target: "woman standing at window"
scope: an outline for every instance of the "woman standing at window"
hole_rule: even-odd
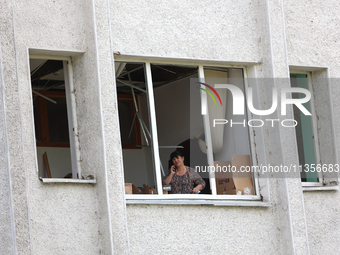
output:
[[[174,151],[170,156],[171,161],[172,160],[173,164],[170,169],[167,176],[164,180],[164,184],[168,185],[171,184],[171,194],[198,194],[205,186],[205,182],[195,170],[189,167],[184,165],[184,155],[179,151]]]

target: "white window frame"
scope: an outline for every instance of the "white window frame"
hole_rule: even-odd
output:
[[[311,72],[294,70],[290,70],[290,74],[307,74],[308,89],[311,93],[310,106],[312,117],[312,126],[314,138],[314,151],[316,160],[316,164],[320,164],[320,157],[319,142],[317,128],[317,121],[315,117],[316,115],[315,110],[314,97],[314,93],[312,83],[312,77]],[[323,177],[322,172],[317,172],[318,182],[301,182],[303,187],[316,187],[323,186]],[[295,137],[296,144],[297,144],[296,135]]]
[[[207,195],[203,194],[163,194],[158,145],[157,129],[153,89],[151,68],[151,64],[167,64],[183,66],[198,66],[198,78],[204,78],[204,72],[203,67],[239,68],[243,70],[244,82],[245,80],[244,88],[248,87],[246,66],[242,65],[235,65],[218,62],[217,63],[206,61],[208,62],[194,60],[190,61],[184,60],[155,59],[151,61],[144,58],[119,56],[114,60],[119,62],[136,63],[145,63],[147,94],[150,108],[149,110],[150,116],[149,114],[152,136],[152,146],[154,165],[155,165],[156,173],[157,194],[152,195],[132,194],[125,194],[126,200],[136,201],[151,200],[187,200],[196,201],[200,204],[202,200],[207,201],[238,200],[247,201],[262,200],[262,196],[260,195],[258,175],[256,174],[253,175],[254,183],[254,191],[257,195],[216,195],[216,185],[213,172],[210,172],[210,179],[214,179],[210,183],[212,190],[212,194]],[[256,162],[256,150],[254,146],[255,141],[253,136],[249,135],[252,162]],[[208,164],[213,166],[213,160],[211,143],[211,141],[207,141],[208,147]],[[204,116],[204,125],[209,127],[209,115]],[[252,134],[252,128],[248,126],[248,134]],[[206,100],[207,96],[203,92],[202,99]],[[247,116],[251,115],[247,108]],[[246,88],[245,90],[244,96],[247,97]]]
[[[42,55],[30,54],[28,59],[37,59],[54,60],[58,60],[63,61],[63,65],[65,85],[66,102],[67,106],[67,111],[69,130],[70,150],[71,156],[72,178],[79,182],[82,177],[81,172],[80,161],[79,140],[77,139],[78,129],[76,113],[76,101],[75,94],[71,92],[74,91],[73,74],[72,61],[71,57],[50,55]],[[44,182],[72,182],[71,180],[58,178],[39,178]],[[36,154],[35,157],[37,170],[38,168],[38,159]],[[37,150],[36,143],[34,143],[35,149],[35,153]],[[29,75],[29,81],[31,85],[31,78]],[[35,132],[34,133],[34,141],[36,141]],[[90,182],[88,180],[82,181],[83,182]],[[32,95],[32,88],[30,85],[31,93]],[[31,106],[33,110],[33,100]],[[35,130],[35,126],[33,121],[34,130]],[[95,180],[91,181],[95,183]]]

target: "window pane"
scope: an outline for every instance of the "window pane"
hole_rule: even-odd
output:
[[[145,78],[145,69],[144,64],[138,63],[115,62],[116,72],[116,79],[118,98],[118,106],[121,135],[121,139],[123,148],[123,155],[124,173],[126,185],[126,193],[129,194],[156,194],[157,188],[152,149],[152,134],[150,130],[150,123],[148,102]],[[140,135],[140,139],[135,139],[138,132]],[[130,98],[130,100],[123,100],[123,98]],[[135,118],[135,125],[132,124]]]
[[[294,112],[294,118],[298,123],[296,127],[296,135],[298,150],[299,164],[303,166],[306,164],[310,165],[312,164],[316,164],[315,148],[314,141],[314,137],[312,120],[312,116],[305,116],[294,104],[293,108]],[[291,86],[294,87],[304,88],[308,90],[308,82],[306,74],[291,74]],[[304,182],[318,182],[318,176],[317,172],[306,172],[302,171],[301,174],[301,180]],[[302,105],[311,113],[311,110],[310,101]],[[300,93],[293,93],[292,96],[294,98],[304,97],[304,95]]]
[[[176,150],[182,153],[184,160],[183,164],[187,167],[195,166],[190,157],[191,152],[194,148],[191,147],[190,119],[190,79],[198,77],[197,66],[186,66],[153,64],[151,67],[152,71],[152,76],[154,87],[154,93],[156,113],[159,148],[163,180],[169,175],[170,167],[174,164],[169,156]],[[177,173],[172,177],[170,185],[163,185],[163,188],[167,189],[169,193],[175,194],[191,193],[193,188],[201,182],[199,176],[190,176],[187,174],[181,176]],[[210,188],[206,191],[202,189],[202,193],[210,193]],[[190,178],[195,180],[191,186]],[[206,181],[208,181],[208,176],[201,176],[202,178],[207,177]],[[187,184],[183,184],[188,180]],[[204,153],[202,158],[205,158]]]
[[[248,120],[246,110],[244,115],[233,115],[233,96],[227,88],[215,89],[215,84],[231,84],[242,91],[245,96],[243,73],[242,69],[232,68],[220,68],[206,67],[204,70],[204,84],[200,84],[200,90],[207,96],[207,110],[205,114],[209,116],[209,120],[210,134],[205,133],[205,129],[202,135],[196,134],[201,137],[197,139],[200,146],[201,151],[206,151],[207,146],[206,142],[208,134],[211,137],[214,165],[209,167],[213,167],[215,174],[215,178],[216,190],[218,195],[254,195],[254,186],[253,175],[250,173],[240,173],[240,167],[251,166],[251,157],[249,137],[249,129],[247,124]],[[198,169],[209,172],[212,168],[202,165]],[[214,120],[223,120],[223,124],[213,125]],[[236,169],[235,173],[230,171],[231,167]],[[229,169],[229,173],[221,170]],[[200,110],[202,105],[198,105]],[[202,79],[197,82],[203,82]],[[192,84],[194,90],[196,88]]]
[[[47,178],[47,166],[49,167],[52,178],[62,178],[66,176],[72,177],[71,153],[69,146],[69,137],[67,109],[65,94],[65,85],[63,65],[63,61],[57,60],[34,59],[30,59],[31,83],[33,95],[33,107],[37,148],[37,157],[39,172],[39,177]],[[43,157],[46,152],[47,160]],[[56,101],[56,104],[51,102],[50,100]]]

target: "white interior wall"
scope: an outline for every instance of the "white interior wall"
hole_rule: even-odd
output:
[[[143,185],[148,183],[146,170],[146,166],[144,149],[123,149],[123,151],[124,174],[125,182],[128,183],[134,183],[137,187],[142,187]]]
[[[45,165],[43,158],[43,154],[47,151],[48,160],[52,177],[53,178],[62,178],[66,176],[67,174],[72,173],[71,161],[70,148],[56,147],[37,147],[37,156],[38,160],[39,176],[42,177],[47,177]]]
[[[142,150],[143,155],[145,159],[145,172],[144,174],[147,178],[147,183],[144,184],[146,184],[153,188],[155,183],[154,170],[153,172],[154,166],[152,156],[152,154],[151,147],[143,147]],[[149,118],[148,105],[147,98],[147,94],[141,94],[138,96],[139,106],[139,110],[143,120],[146,125],[146,126],[150,133],[151,133],[149,122],[150,122]],[[142,131],[141,132],[141,138],[142,144],[146,145],[147,144],[145,140],[145,138]],[[147,134],[147,131],[145,130],[148,141],[150,146],[151,146],[151,140]]]
[[[227,118],[228,122],[225,126],[224,132],[224,136],[223,149],[219,152],[214,155],[214,161],[231,161],[231,155],[250,155],[249,134],[247,123],[247,118],[243,115],[237,115],[233,116],[233,110],[232,103],[233,105],[233,100],[230,90],[227,93],[226,120]],[[242,69],[229,69],[228,83],[236,86],[242,90],[245,96],[243,81]],[[230,121],[231,119],[235,122],[239,123],[246,119],[246,126],[238,124],[230,126]]]
[[[155,103],[159,146],[176,146],[190,138],[190,78],[197,78],[197,74],[192,76],[182,79],[157,88],[154,90],[155,98]],[[170,158],[170,154],[177,149],[160,149],[159,151],[162,164],[166,175],[168,171],[168,162]]]

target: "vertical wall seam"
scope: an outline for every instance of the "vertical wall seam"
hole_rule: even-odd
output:
[[[281,7],[283,32],[284,36],[284,46],[285,50],[286,62],[288,66],[288,77],[290,77],[289,63],[288,56],[287,42],[285,22],[285,16],[283,0],[281,0]],[[304,197],[302,187],[301,188],[301,200],[303,212],[304,219],[305,225],[305,231],[307,246],[307,251],[309,255],[310,253],[309,245],[308,234],[307,224],[306,213],[304,203]],[[296,139],[296,132],[295,127],[293,130],[294,134],[295,144],[297,144]],[[289,78],[289,82],[290,84],[290,80]],[[288,190],[288,187],[287,188]],[[294,246],[294,243],[293,244]]]
[[[2,107],[3,114],[4,134],[6,156],[7,168],[8,175],[9,189],[9,198],[10,212],[11,228],[13,248],[13,254],[17,254],[16,239],[16,230],[14,216],[14,211],[13,200],[11,175],[10,166],[10,160],[8,144],[9,143],[8,138],[7,131],[5,105],[5,99],[4,97],[5,95],[3,73],[2,58],[2,54],[1,39],[0,41],[0,72],[1,84],[0,82],[2,97],[2,103],[0,107]]]
[[[108,176],[107,170],[106,153],[105,132],[104,125],[104,121],[102,109],[101,83],[100,80],[99,60],[98,45],[97,36],[96,19],[95,4],[94,0],[92,0],[92,9],[94,36],[95,45],[96,65],[96,69],[98,85],[99,95],[99,100],[100,116],[101,122],[100,120],[102,137],[104,167],[105,183],[105,193],[106,197],[107,209],[109,223],[109,227],[111,254],[113,255],[114,253],[114,244],[113,242],[112,223],[109,197]]]
[[[110,5],[110,0],[107,0],[108,15],[109,23],[109,28],[110,48],[110,52],[111,52],[110,56],[112,65],[113,77],[113,81],[112,83],[115,89],[116,71],[115,73],[114,55],[113,45],[112,32],[112,28],[110,10],[111,12]],[[127,241],[128,251],[130,251],[130,247],[129,234],[127,221],[127,217],[126,215],[125,225],[127,236]],[[124,214],[127,215],[127,211],[126,204],[125,193],[124,195]],[[122,161],[121,163],[121,169],[123,178],[124,178],[123,165]],[[121,160],[123,157],[123,155],[122,150],[119,150]],[[120,127],[118,124],[118,128],[120,129]],[[117,94],[116,97],[117,99]]]
[[[287,197],[287,207],[289,223],[290,231],[290,237],[294,254],[295,254],[295,245],[293,235],[293,231],[291,214],[291,210],[289,202],[289,194],[287,181],[287,177],[284,177],[284,180]],[[274,62],[272,44],[271,24],[270,18],[269,1],[269,0],[266,1],[267,7],[267,12],[268,26],[269,32],[268,30],[269,36],[270,52],[272,68],[272,74],[274,79]],[[279,134],[279,144],[282,144],[282,134],[280,126],[278,130]],[[281,149],[282,161],[284,165],[285,159],[284,154],[281,146]],[[282,248],[282,243],[281,246]]]
[[[19,78],[18,56],[18,52],[16,40],[15,18],[14,7],[14,0],[11,1],[12,5],[12,11],[13,33],[13,37],[15,52],[16,71],[17,81],[18,91],[19,101],[20,123],[21,135],[20,140],[21,138],[22,151],[24,170],[23,168],[25,181],[26,198],[27,214],[29,242],[30,250],[31,254],[35,254],[33,252],[32,240],[31,235],[31,224],[30,219],[29,200],[28,184],[27,175],[27,169],[25,157],[25,147],[23,141],[23,120],[22,107]]]
[[[31,224],[30,220],[29,203],[28,187],[27,178],[27,169],[25,157],[25,147],[23,141],[23,129],[22,112],[20,87],[19,78],[18,56],[18,49],[16,41],[15,16],[14,18],[14,0],[11,1],[12,7],[12,12],[13,34],[13,38],[15,57],[16,74],[18,90],[19,101],[20,123],[21,137],[20,137],[22,149],[23,164],[24,170],[23,168],[25,181],[26,199],[27,213],[29,244],[31,254],[33,254],[32,240],[31,233]]]

